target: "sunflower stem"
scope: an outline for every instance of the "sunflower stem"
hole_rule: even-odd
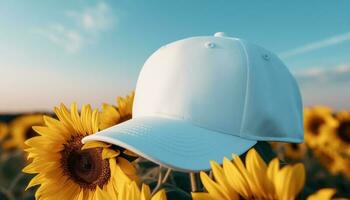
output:
[[[23,173],[19,173],[13,180],[10,184],[10,185],[8,189],[10,191],[11,191],[15,188],[18,183],[22,178],[23,176],[24,178],[24,174]]]
[[[194,192],[198,192],[199,190],[199,185],[198,185],[199,183],[198,178],[199,180],[198,174],[193,172],[192,172],[188,175],[190,175],[191,187],[191,191]]]
[[[169,168],[168,168],[166,173],[162,181],[162,185],[163,184],[167,181],[172,170]]]
[[[14,196],[13,195],[10,190],[6,190],[5,188],[1,187],[0,188],[0,192],[4,195],[5,195],[8,200],[15,200]]]
[[[171,170],[172,169],[168,168],[166,173],[163,177],[162,169],[161,165],[159,168],[159,172],[157,184],[155,188],[153,189],[152,194],[153,195],[159,190],[161,185],[165,183],[168,179],[171,172]]]

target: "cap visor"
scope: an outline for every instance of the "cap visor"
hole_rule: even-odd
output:
[[[210,169],[210,160],[214,160],[221,164],[224,156],[231,157],[232,153],[241,155],[254,145],[257,141],[244,139],[239,137],[198,127],[187,121],[177,119],[158,117],[138,117],[104,130],[95,134],[87,136],[82,140],[83,144],[89,141],[101,141],[123,147],[143,157],[160,165],[180,171],[197,171]]]

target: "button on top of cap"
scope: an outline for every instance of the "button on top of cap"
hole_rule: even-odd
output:
[[[218,32],[214,34],[214,37],[228,37],[226,33],[222,32]]]
[[[208,43],[205,43],[206,48],[215,48],[215,43],[210,42],[206,42]]]

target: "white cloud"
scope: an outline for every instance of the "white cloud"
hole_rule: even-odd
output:
[[[111,9],[107,4],[103,2],[98,2],[95,6],[91,7],[87,7],[80,11],[68,11],[65,13],[68,18],[74,20],[73,25],[67,25],[71,23],[57,22],[43,28],[39,28],[35,29],[35,33],[43,36],[53,43],[60,47],[64,49],[69,53],[75,53],[80,51],[85,46],[94,42],[102,32],[107,30],[113,27],[114,21]]]
[[[64,25],[60,24],[56,24],[45,28],[46,29],[39,29],[35,30],[36,33],[45,37],[51,41],[53,43],[65,49],[67,52],[72,53],[78,52],[83,46],[85,42],[84,38],[78,30],[69,29],[64,26]]]
[[[294,73],[299,82],[304,83],[308,83],[312,82],[314,83],[318,83],[325,82],[323,83],[333,82],[337,82],[350,81],[350,64],[343,64],[330,68],[320,68],[314,67],[306,69],[301,70]]]
[[[113,23],[112,19],[113,19],[110,7],[105,3],[101,2],[96,5],[97,6],[87,8],[85,9],[81,12],[74,11],[70,11],[66,12],[67,16],[71,17],[76,20],[80,27],[84,29],[89,32],[97,32],[106,30],[110,28],[112,28],[111,27]]]
[[[312,51],[327,47],[331,46],[345,42],[350,41],[350,32],[347,33],[338,35],[337,35],[318,41],[304,45],[300,47],[293,49],[287,51],[280,54],[279,54],[281,58],[287,58],[299,55]]]
[[[343,64],[343,65],[338,66],[335,70],[337,73],[346,73],[350,72],[350,65]]]

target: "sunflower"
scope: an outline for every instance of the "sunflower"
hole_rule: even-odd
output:
[[[325,167],[331,174],[335,175],[341,173],[344,168],[343,159],[340,153],[329,148],[323,148],[325,149],[314,149],[313,152],[314,155],[323,167]]]
[[[136,173],[134,166],[125,159],[119,157],[119,152],[111,149],[107,149],[108,145],[99,142],[95,148],[93,147],[96,143],[87,144],[82,150],[83,145],[81,140],[84,136],[92,134],[98,131],[98,120],[99,114],[98,110],[92,110],[90,105],[83,106],[79,116],[77,104],[72,104],[70,110],[62,104],[54,110],[58,120],[44,115],[44,125],[32,127],[39,135],[26,141],[28,156],[30,163],[23,170],[24,173],[37,174],[29,183],[27,188],[38,185],[40,185],[37,190],[35,196],[40,199],[93,199],[101,193],[112,193],[120,188],[122,183],[132,181],[135,176],[130,174]]]
[[[7,136],[8,132],[8,127],[6,123],[4,123],[0,122],[0,141],[1,141]]]
[[[239,199],[238,194],[245,199],[291,200],[296,198],[296,197],[303,187],[305,180],[305,170],[303,164],[288,165],[280,168],[279,160],[276,158],[271,161],[268,166],[266,164],[254,148],[247,152],[245,167],[239,156],[233,154],[233,162],[224,157],[223,166],[222,168],[218,163],[211,161],[211,166],[215,181],[209,178],[207,174],[203,172],[200,173],[201,180],[205,188],[209,192],[205,193],[192,193],[193,200],[201,200],[205,199],[216,200],[234,200]]]
[[[302,160],[305,155],[307,151],[307,148],[305,143],[296,144],[296,143],[275,142],[274,142],[272,142],[270,143],[275,152],[277,152],[279,156],[280,157],[284,159],[284,158],[288,158],[294,160]]]
[[[105,103],[102,104],[102,111],[100,115],[100,122],[99,126],[101,130],[105,129],[120,123],[128,120],[131,119],[132,115],[132,109],[134,97],[134,92],[132,92],[132,93],[124,98],[120,97],[117,98],[117,106],[115,106]]]
[[[340,111],[335,114],[335,118],[337,119],[338,123],[336,127],[333,127],[333,129],[329,130],[335,140],[331,140],[333,141],[331,143],[336,150],[347,153],[349,156],[350,154],[350,112],[348,111]]]
[[[322,151],[321,153],[317,153],[316,155],[321,164],[327,168],[332,174],[341,174],[345,176],[349,181],[350,179],[350,155],[335,151],[331,149],[327,151]]]
[[[148,185],[144,184],[142,186],[141,192],[140,190],[135,181],[132,182],[128,184],[124,184],[121,190],[118,194],[118,199],[121,200],[166,200],[167,198],[164,189],[160,190],[154,195],[152,197],[151,191]]]
[[[322,147],[326,144],[329,137],[329,134],[327,130],[332,127],[336,127],[338,123],[337,123],[336,119],[332,116],[332,110],[327,107],[320,106],[316,107],[310,108],[305,108],[304,113],[304,123],[305,137],[305,141],[308,146],[312,148]]]
[[[334,195],[336,192],[336,190],[331,188],[323,188],[325,189],[321,189],[317,191],[313,194],[309,196],[308,196],[307,200],[321,200],[319,199],[326,200],[331,200]]]
[[[350,179],[350,160],[348,157],[347,159],[343,159],[342,161],[343,165],[342,166],[341,172],[349,181]]]
[[[23,149],[26,147],[24,143],[27,139],[31,138],[38,135],[32,128],[32,126],[41,125],[43,125],[43,115],[41,114],[28,114],[30,115],[26,115],[20,116],[14,119],[10,124],[10,137],[4,141],[4,145],[3,145],[5,149],[9,149],[16,148]]]

